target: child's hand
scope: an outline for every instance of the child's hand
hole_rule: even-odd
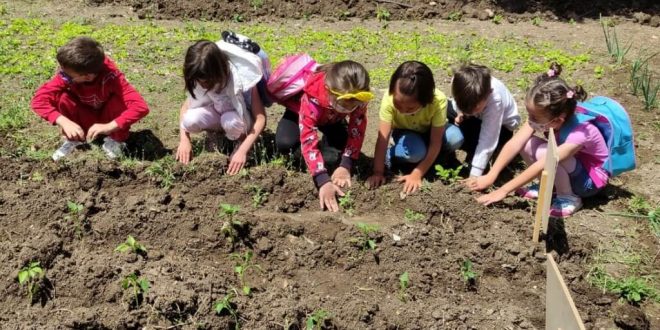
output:
[[[370,189],[373,189],[378,187],[384,183],[385,182],[385,178],[383,174],[375,173],[368,178],[367,179],[367,184]]]
[[[110,122],[105,124],[100,124],[98,123],[93,125],[88,129],[87,136],[87,141],[92,141],[100,135],[108,135],[117,130],[118,126],[114,120]]]
[[[83,129],[79,125],[74,122],[63,116],[57,118],[56,122],[60,127],[60,131],[62,135],[64,135],[67,140],[72,141],[78,141],[82,142],[85,141],[85,134]]]
[[[321,211],[325,208],[332,212],[337,212],[339,209],[335,195],[344,196],[344,194],[336,185],[331,182],[326,182],[319,190],[319,196]]]
[[[463,185],[473,191],[480,191],[485,189],[492,185],[494,181],[488,175],[484,175],[484,176],[475,177],[471,177],[460,181]]]
[[[240,171],[244,166],[246,162],[246,153],[240,150],[240,149],[235,151],[234,152],[230,158],[230,162],[228,167],[227,174],[232,175],[238,174]]]
[[[403,182],[404,184],[403,191],[405,194],[409,194],[413,193],[418,190],[421,186],[422,182],[422,179],[420,175],[414,173],[410,173],[412,174],[397,177],[397,182]]]
[[[345,168],[340,166],[334,171],[331,177],[332,183],[339,187],[343,188],[347,187],[351,187],[351,179],[349,170]]]
[[[187,165],[190,161],[192,158],[192,145],[190,141],[182,139],[179,144],[175,155],[175,159],[182,163]]]
[[[502,200],[506,197],[508,193],[507,192],[500,189],[498,189],[494,191],[485,195],[476,198],[477,202],[484,205],[489,205],[493,203],[498,202]]]

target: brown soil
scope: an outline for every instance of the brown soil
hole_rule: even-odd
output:
[[[53,327],[128,329],[179,325],[189,329],[202,324],[210,328],[229,328],[230,316],[215,316],[211,306],[233,287],[240,287],[228,253],[253,250],[261,271],[248,272],[248,282],[253,288],[252,297],[240,295],[234,300],[244,329],[276,329],[292,323],[292,329],[303,328],[306,315],[321,308],[332,313],[326,329],[544,328],[545,257],[528,242],[531,236],[530,213],[518,204],[490,210],[476,205],[460,187],[433,183],[428,191],[400,199],[398,186],[387,186],[375,192],[357,186],[352,189],[356,207],[353,215],[321,213],[307,175],[267,166],[251,169],[248,180],[218,175],[217,170],[227,160],[220,154],[206,154],[193,172],[174,167],[178,182],[172,190],[164,190],[140,168],[123,169],[108,161],[80,160],[70,164],[40,163],[2,159],[0,214],[3,218],[0,277],[5,279],[0,306],[0,323]],[[588,240],[572,240],[570,252],[558,245],[560,266],[576,298],[577,307],[587,325],[612,324],[608,315],[614,299],[585,283],[584,265],[595,244]],[[29,304],[15,279],[19,268],[32,260],[40,260],[53,290]],[[241,206],[238,217],[245,227],[234,248],[220,232],[222,223],[217,206],[222,202]],[[121,278],[136,270],[150,281],[151,289],[138,307],[131,303],[131,295],[120,288]],[[382,229],[373,236],[378,246],[375,252],[361,250],[353,240],[359,235],[355,222],[377,223]],[[70,223],[66,221],[66,202],[70,200],[84,204],[83,218],[90,224],[77,240]],[[149,249],[145,258],[112,251],[129,235],[133,235]],[[479,275],[475,287],[467,287],[460,275],[460,262],[468,257]],[[256,183],[269,194],[263,207],[251,207],[251,193],[246,181]],[[406,303],[398,300],[399,277],[405,270],[411,274]],[[403,221],[406,207],[425,214],[425,219],[417,222]],[[557,231],[552,242],[566,242],[565,232]],[[44,180],[15,180],[31,176],[38,171]]]
[[[455,19],[457,13],[469,18],[490,19],[495,14],[504,15],[513,21],[537,16],[548,19],[574,20],[579,21],[585,18],[598,18],[601,14],[606,16],[615,15],[631,17],[643,24],[650,24],[656,26],[660,23],[660,17],[656,17],[660,12],[660,4],[654,0],[626,1],[598,0],[594,1],[560,1],[542,0],[528,1],[506,0],[500,1],[416,0],[402,1],[380,0],[373,1],[361,0],[297,0],[207,1],[187,1],[165,0],[154,1],[138,0],[88,0],[89,4],[119,3],[131,6],[141,18],[149,17],[161,18],[233,19],[240,20],[273,17],[301,19],[316,16],[332,19],[343,19],[352,17],[363,18],[376,18],[379,9],[389,12],[391,20],[415,20],[433,18]]]

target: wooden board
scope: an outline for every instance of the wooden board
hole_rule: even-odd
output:
[[[585,328],[578,311],[574,304],[569,291],[563,279],[552,254],[547,254],[546,283],[546,330],[555,330],[559,329],[566,330],[584,330]]]
[[[547,234],[548,222],[550,210],[552,195],[557,167],[558,161],[558,156],[557,147],[554,130],[550,128],[549,133],[544,168],[541,176],[541,180],[539,188],[539,194],[537,206],[533,236],[533,242],[538,242],[539,234],[536,222],[541,222],[540,230],[545,234]]]
[[[544,205],[545,199],[543,195],[547,193],[547,189],[544,189],[548,183],[547,178],[548,178],[548,174],[546,170],[543,170],[541,177],[538,201],[533,230],[533,237],[532,242],[537,243],[539,240],[541,225],[543,221],[543,213],[542,211],[545,207],[545,203]]]

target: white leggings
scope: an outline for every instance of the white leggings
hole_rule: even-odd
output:
[[[205,107],[189,108],[183,117],[180,128],[189,133],[199,133],[203,131],[221,131],[225,133],[228,139],[232,140],[236,140],[245,133],[245,124],[243,120],[235,110],[223,112],[222,114],[215,110],[213,106],[210,105]]]

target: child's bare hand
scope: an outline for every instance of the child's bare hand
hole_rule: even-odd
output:
[[[105,124],[100,124],[98,123],[91,126],[88,130],[87,135],[87,140],[92,141],[101,135],[108,135],[117,130],[118,126],[114,120],[110,122]]]
[[[321,210],[325,208],[332,212],[338,212],[339,208],[335,195],[344,196],[344,193],[336,185],[331,182],[326,182],[319,190],[319,198]]]
[[[402,182],[404,183],[403,192],[406,194],[410,194],[415,192],[421,187],[422,181],[420,176],[412,173],[411,174],[397,177],[397,182]]]
[[[477,202],[484,205],[489,205],[493,203],[498,202],[502,200],[506,197],[508,193],[499,189],[492,192],[476,198]]]
[[[383,174],[382,174],[375,173],[368,178],[367,179],[367,184],[370,189],[373,189],[378,187],[384,183],[385,182],[385,178]]]
[[[62,116],[60,116],[57,121],[57,123],[60,127],[60,131],[62,135],[64,135],[67,140],[85,142],[85,133],[83,129],[79,125],[72,121]]]
[[[347,187],[351,187],[351,182],[350,171],[346,168],[339,166],[333,173],[331,177],[332,183],[339,187],[343,188]]]
[[[175,156],[175,159],[182,163],[187,165],[190,161],[192,158],[192,145],[190,141],[186,140],[181,140],[177,148]]]
[[[494,181],[488,175],[484,175],[486,176],[472,177],[468,178],[460,181],[463,185],[473,191],[480,191],[485,189],[492,185]]]
[[[240,171],[244,166],[246,162],[246,158],[247,158],[246,154],[240,150],[236,150],[231,156],[230,158],[230,162],[228,167],[227,174],[232,175],[238,174]]]

